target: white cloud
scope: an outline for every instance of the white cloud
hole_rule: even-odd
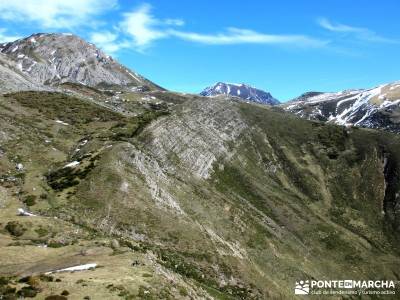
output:
[[[124,14],[124,20],[120,24],[120,29],[129,35],[133,38],[134,45],[140,48],[148,46],[153,41],[167,36],[167,34],[161,30],[156,28],[162,23],[151,14],[150,15],[151,6],[148,4],[144,4],[136,10],[132,12]]]
[[[157,18],[151,14],[151,6],[148,4],[144,4],[132,12],[124,14],[124,19],[120,24],[121,31],[132,37],[135,46],[141,50],[149,46],[154,41],[165,38],[178,38],[187,41],[204,44],[213,45],[251,44],[274,44],[289,45],[300,47],[320,47],[324,46],[329,42],[302,35],[277,35],[261,33],[252,30],[236,28],[229,28],[221,33],[203,34],[205,33],[189,32],[175,29],[173,26],[182,26],[186,23],[180,19],[168,19],[162,20]]]
[[[356,27],[343,24],[335,24],[331,22],[325,18],[319,18],[317,21],[320,26],[325,29],[332,32],[340,33],[344,34],[351,35],[356,39],[370,42],[396,43],[400,42],[379,35],[373,31],[366,28],[360,27]]]
[[[215,45],[244,44],[288,44],[303,47],[320,47],[326,45],[328,42],[301,35],[276,35],[260,33],[252,30],[235,28],[228,28],[226,32],[214,34],[204,34],[171,30],[168,32],[172,35],[185,40],[204,44]]]
[[[2,28],[0,28],[0,43],[11,42],[16,40],[20,38],[22,37],[7,34],[6,29]]]
[[[28,21],[37,23],[42,28],[70,28],[91,23],[91,17],[110,9],[116,6],[118,0],[31,0],[14,0],[6,1],[2,0],[0,3],[0,18],[9,21]]]
[[[108,54],[114,54],[120,50],[124,48],[128,48],[130,45],[130,43],[126,41],[119,41],[119,36],[117,33],[113,33],[109,31],[104,31],[102,32],[94,32],[90,34],[89,40]]]

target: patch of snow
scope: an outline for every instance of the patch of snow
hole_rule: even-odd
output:
[[[17,64],[17,68],[21,71],[23,71],[23,68],[22,63],[20,60]]]
[[[69,124],[60,120],[56,120],[55,122],[59,124],[65,125],[65,126],[69,125]]]
[[[242,84],[241,84],[228,82],[225,84],[238,87],[242,87],[246,85]]]
[[[400,99],[395,101],[390,101],[386,100],[381,104],[379,108],[385,108],[390,106],[394,106],[398,104],[400,104]]]
[[[66,268],[52,271],[44,273],[47,275],[54,273],[64,272],[68,272],[81,271],[93,269],[97,267],[97,264],[95,263],[90,263],[88,264],[80,265]]]
[[[337,108],[341,106],[343,104],[349,101],[351,101],[357,99],[357,96],[353,96],[355,97],[350,97],[337,102],[336,109],[337,111]]]
[[[18,45],[14,47],[11,51],[11,53],[13,53],[18,50],[19,46]]]
[[[24,210],[23,208],[18,208],[18,215],[21,216],[28,216],[32,217],[37,216],[33,214]]]
[[[297,108],[297,104],[292,104],[288,106],[287,105],[286,109],[289,110],[296,108]]]
[[[80,162],[76,161],[72,161],[74,162],[69,163],[62,168],[72,168],[80,164]]]
[[[37,63],[38,62],[34,61],[32,63],[26,71],[27,72],[29,72],[33,69],[31,68],[37,64]]]

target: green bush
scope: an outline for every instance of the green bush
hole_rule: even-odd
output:
[[[36,204],[36,196],[34,195],[29,195],[25,197],[23,201],[27,206],[32,206]]]
[[[53,248],[60,248],[65,246],[64,244],[60,242],[53,241],[48,243],[48,247]]]
[[[36,297],[37,293],[38,293],[37,290],[36,290],[30,286],[28,286],[20,289],[17,293],[18,296],[25,298],[32,298]]]
[[[10,234],[16,237],[22,236],[25,232],[27,229],[21,224],[17,221],[9,221],[5,227],[5,228]]]
[[[48,230],[40,226],[39,228],[35,229],[36,234],[37,233],[39,237],[43,237],[49,234]]]

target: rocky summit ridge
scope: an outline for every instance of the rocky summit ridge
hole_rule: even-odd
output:
[[[276,99],[269,93],[264,91],[245,84],[236,84],[219,82],[209,87],[208,87],[201,92],[200,95],[209,97],[221,95],[225,95],[239,98],[247,101],[261,104],[276,105],[281,103]]]
[[[152,83],[135,72],[128,69],[120,64],[111,57],[100,50],[93,44],[87,42],[77,36],[70,34],[50,34],[38,33],[22,39],[7,43],[0,44],[0,75],[3,84],[0,88],[4,90],[9,89],[14,89],[19,90],[33,88],[31,89],[47,88],[56,86],[66,82],[78,83],[92,87],[105,87],[116,86],[128,88],[132,88],[140,86],[145,86],[152,89],[159,88]],[[4,86],[4,81],[11,82]]]

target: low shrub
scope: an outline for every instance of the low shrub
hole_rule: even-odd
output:
[[[34,195],[29,195],[25,197],[23,201],[27,206],[32,206],[36,204],[36,196]]]
[[[25,232],[27,229],[21,224],[17,221],[9,221],[5,227],[5,228],[10,234],[16,237],[22,236]]]

